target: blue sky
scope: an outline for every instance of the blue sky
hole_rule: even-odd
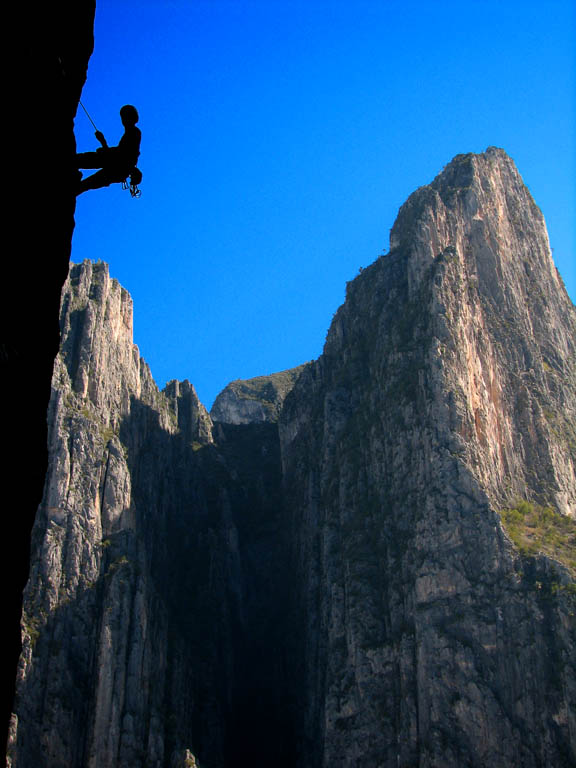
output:
[[[575,136],[576,48],[575,13],[573,0],[445,0],[97,0],[95,43],[82,102],[111,145],[122,136],[118,108],[130,102],[141,111],[143,196],[135,201],[117,185],[85,194],[78,199],[72,260],[102,259],[135,300],[135,342],[161,388],[169,378],[190,379],[207,408],[227,382],[290,368],[320,355],[331,317],[344,298],[345,283],[388,248],[388,236],[399,207],[416,188],[430,182],[456,154],[500,146],[510,154],[546,218],[555,260],[572,299],[576,300],[575,233]],[[80,108],[75,127],[79,152],[96,148],[94,129]]]

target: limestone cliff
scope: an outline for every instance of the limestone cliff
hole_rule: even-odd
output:
[[[237,380],[232,382],[217,396],[210,413],[214,421],[232,424],[244,424],[262,422],[277,422],[284,400],[293,387],[304,366],[302,365],[295,368],[266,376],[257,377],[247,380]]]
[[[62,296],[62,344],[54,372],[49,421],[51,462],[34,531],[33,556],[22,625],[25,649],[21,659],[10,760],[16,766],[145,768],[199,764],[206,768],[236,768],[258,765],[280,768],[536,767],[573,765],[576,758],[575,603],[576,313],[552,264],[543,218],[504,151],[491,148],[481,155],[457,156],[432,184],[416,191],[401,209],[391,236],[391,249],[350,283],[319,360],[290,372],[230,384],[208,415],[188,382],[172,382],[160,393],[132,342],[132,300],[100,264],[73,265]]]
[[[280,483],[277,434],[267,425],[219,428],[219,449],[213,444],[211,419],[188,382],[172,382],[160,393],[132,341],[132,303],[128,293],[109,277],[107,265],[86,263],[72,267],[63,292],[61,316],[62,344],[54,371],[49,421],[51,463],[33,535],[33,556],[22,624],[24,649],[19,669],[19,687],[10,753],[11,766],[170,766],[185,768],[187,755],[210,755],[211,765],[235,764],[226,747],[232,739],[236,753],[269,755],[266,736],[256,749],[244,741],[243,727],[260,717],[264,724],[279,716],[272,705],[260,713],[257,699],[246,713],[238,701],[257,697],[257,691],[247,691],[246,657],[256,653],[262,671],[264,692],[277,683],[279,659],[265,643],[273,636],[282,555],[275,556]]]
[[[567,566],[529,551],[523,557],[503,527],[499,511],[525,499],[573,518],[576,512],[576,314],[552,263],[543,218],[509,158],[499,149],[489,149],[485,154],[458,156],[432,184],[415,192],[401,210],[392,232],[390,251],[353,281],[330,329],[323,356],[307,368],[288,397],[281,418],[282,460],[294,540],[292,569],[299,579],[294,607],[295,653],[305,666],[298,766],[512,766],[569,766],[576,758],[574,524],[549,510]],[[509,533],[520,534],[521,518]]]

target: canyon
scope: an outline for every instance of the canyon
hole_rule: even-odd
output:
[[[133,341],[132,300],[103,263],[72,264],[61,294],[60,335],[48,412],[48,470],[32,533],[30,573],[24,597],[20,659],[8,754],[9,766],[162,768],[263,766],[311,768],[570,766],[576,761],[576,554],[576,313],[552,261],[544,219],[508,154],[492,146],[481,154],[457,155],[430,184],[415,191],[399,211],[387,252],[347,284],[346,300],[335,314],[320,359],[288,371],[229,384],[208,414],[190,382],[171,381],[160,391]]]

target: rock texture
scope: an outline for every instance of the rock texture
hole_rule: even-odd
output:
[[[218,428],[219,448],[212,438],[212,422],[189,382],[172,381],[160,393],[132,341],[132,303],[128,293],[109,277],[107,265],[86,263],[72,267],[62,299],[62,346],[55,365],[49,418],[51,464],[33,535],[33,556],[22,624],[24,649],[19,669],[19,690],[8,764],[15,766],[85,767],[192,765],[196,755],[210,755],[210,766],[235,765],[241,755],[281,765],[281,744],[271,744],[265,734],[255,746],[244,734],[244,728],[269,727],[280,715],[274,704],[282,658],[267,641],[276,638],[277,599],[282,593],[283,572],[278,529],[280,479],[277,431],[268,424]],[[248,670],[259,664],[261,679],[254,684]],[[266,712],[258,699],[266,693]]]
[[[303,660],[304,673],[298,766],[408,766],[569,766],[576,760],[575,635],[573,576],[560,564],[542,557],[521,558],[503,529],[497,510],[520,497],[551,504],[564,515],[575,515],[576,316],[551,260],[543,217],[504,151],[491,148],[485,154],[458,156],[431,185],[417,190],[402,208],[391,234],[391,250],[348,286],[346,302],[334,319],[322,357],[304,372],[286,401],[280,421],[287,510],[293,515],[293,570],[298,576],[294,614],[295,656]]]
[[[11,766],[145,768],[166,766],[312,768],[457,768],[570,766],[576,761],[576,600],[574,547],[576,506],[576,313],[552,264],[544,222],[508,155],[493,147],[481,155],[457,156],[432,184],[416,191],[402,208],[392,232],[390,251],[350,283],[319,360],[292,371],[229,385],[208,415],[188,382],[172,382],[160,393],[132,341],[132,301],[101,264],[72,266],[61,304],[62,345],[54,371],[50,418],[50,466],[33,536],[33,556],[22,625],[24,637],[10,755]],[[520,503],[546,511],[546,555],[522,544]]]
[[[293,387],[304,366],[304,365],[267,376],[258,377],[248,380],[239,380],[232,382],[217,396],[210,413],[213,421],[234,424],[245,424],[263,422],[277,422],[284,400]]]

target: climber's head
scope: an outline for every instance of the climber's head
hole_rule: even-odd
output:
[[[139,118],[138,112],[134,106],[130,105],[124,105],[120,110],[120,115],[122,123],[125,127],[134,125],[138,122]]]

